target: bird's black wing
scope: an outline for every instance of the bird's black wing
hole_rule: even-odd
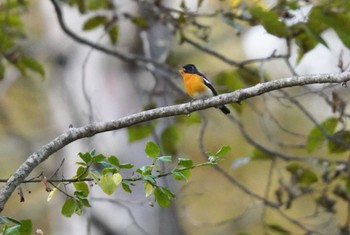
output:
[[[212,91],[213,95],[215,95],[215,96],[219,94],[217,92],[210,82],[202,73],[198,72],[198,73],[202,78],[206,86]]]

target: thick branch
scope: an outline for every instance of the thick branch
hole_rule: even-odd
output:
[[[76,128],[71,128],[67,131],[45,145],[28,157],[28,158],[14,173],[0,190],[0,212],[2,211],[7,201],[18,185],[20,185],[31,172],[41,163],[54,153],[71,143],[79,139],[90,137],[99,133],[121,129],[141,123],[161,118],[172,116],[188,114],[195,111],[206,109],[212,107],[217,107],[224,104],[239,102],[252,97],[258,96],[264,93],[284,88],[309,84],[326,83],[344,83],[350,80],[350,72],[345,72],[340,74],[328,74],[308,75],[286,78],[258,84],[252,87],[235,91],[231,93],[224,94],[204,100],[198,100],[188,103],[158,108],[137,113],[113,121],[92,123],[82,127]]]

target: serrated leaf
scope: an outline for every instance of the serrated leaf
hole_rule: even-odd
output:
[[[309,153],[313,152],[314,150],[322,145],[326,138],[322,132],[319,128],[320,127],[315,126],[310,132],[307,139],[306,148]],[[329,118],[320,124],[320,125],[327,133],[332,134],[333,134],[335,130],[338,123],[338,119],[336,118],[330,117],[332,118]]]
[[[92,30],[95,29],[100,26],[104,26],[108,21],[107,17],[98,15],[96,16],[94,16],[86,20],[84,24],[83,25],[83,30],[86,31]]]
[[[158,145],[155,143],[150,141],[148,142],[147,143],[145,148],[145,152],[147,155],[148,156],[153,159],[158,157],[160,153],[160,149]]]
[[[134,142],[143,139],[147,137],[153,132],[153,128],[151,125],[147,124],[140,124],[128,128],[128,136],[129,142]]]
[[[144,187],[146,193],[146,197],[149,197],[152,193],[154,188],[152,184],[146,181]]]
[[[310,185],[318,181],[318,177],[317,176],[313,171],[306,167],[300,164],[296,163],[292,163],[288,165],[287,164],[286,168],[290,173],[296,177],[297,183],[309,186]]]
[[[113,45],[115,45],[117,43],[119,36],[119,29],[118,25],[114,24],[108,28],[108,35],[110,40]]]
[[[345,152],[349,150],[350,142],[350,131],[345,130],[341,130],[333,134],[332,136],[335,140],[334,140],[330,139],[328,141],[328,149],[330,153],[341,153]],[[336,140],[339,140],[337,141],[339,142],[335,141]]]
[[[161,135],[161,144],[163,151],[164,149],[165,154],[174,155],[177,153],[178,145],[179,147],[180,137],[180,132],[179,128],[175,125],[171,125],[166,128],[163,131]]]
[[[75,211],[76,207],[76,204],[74,199],[72,198],[67,198],[65,202],[62,207],[61,214],[66,217],[71,217]]]

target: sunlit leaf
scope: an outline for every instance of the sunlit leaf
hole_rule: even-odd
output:
[[[149,197],[152,193],[154,188],[152,184],[147,181],[146,180],[144,187],[146,193],[146,197]]]
[[[116,174],[110,174],[102,175],[100,179],[99,184],[101,188],[107,195],[111,195],[122,181],[122,176],[118,173],[114,173]]]

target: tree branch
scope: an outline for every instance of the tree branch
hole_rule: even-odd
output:
[[[66,132],[57,137],[45,145],[28,157],[26,161],[20,166],[8,180],[4,186],[0,188],[0,212],[3,210],[6,203],[13,192],[37,166],[53,154],[67,145],[79,139],[90,137],[100,133],[117,130],[135,125],[141,123],[161,118],[179,115],[189,114],[192,112],[205,109],[212,107],[217,107],[224,104],[239,102],[252,97],[258,96],[264,93],[289,87],[311,84],[332,83],[344,84],[350,80],[350,71],[338,74],[326,74],[308,75],[286,78],[258,84],[252,87],[238,90],[231,93],[224,94],[203,100],[197,100],[188,103],[158,108],[137,113],[113,121],[92,123],[81,127],[75,128],[71,128]]]

